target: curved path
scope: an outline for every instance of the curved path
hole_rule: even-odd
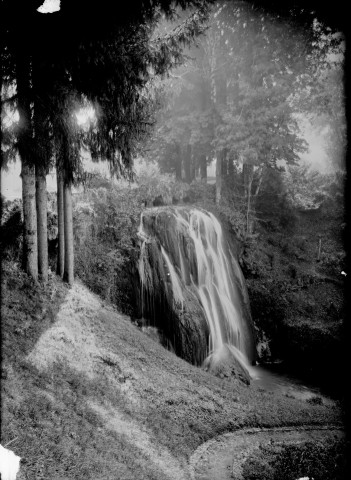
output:
[[[261,445],[272,443],[293,444],[309,441],[314,441],[341,438],[345,435],[342,426],[334,425],[319,426],[313,425],[308,426],[290,427],[258,428],[246,429],[224,434],[210,440],[199,447],[190,458],[189,467],[191,480],[227,480],[232,479],[239,480],[243,480],[242,471],[242,467],[246,459],[252,455],[257,448]]]

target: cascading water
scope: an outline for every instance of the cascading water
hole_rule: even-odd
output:
[[[235,357],[239,363],[248,365],[255,359],[255,351],[252,326],[244,280],[239,265],[224,236],[221,225],[214,215],[206,211],[189,207],[162,207],[146,210],[141,217],[139,232],[141,247],[139,263],[139,274],[141,282],[141,315],[163,332],[177,354],[197,364],[218,361],[229,355]]]

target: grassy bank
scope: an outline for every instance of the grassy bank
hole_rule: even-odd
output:
[[[23,458],[20,479],[169,479],[180,480],[187,477],[186,468],[189,457],[198,445],[220,433],[246,427],[332,423],[343,421],[339,407],[332,408],[262,391],[252,386],[248,387],[233,380],[222,380],[188,364],[163,348],[131,323],[129,319],[86,288],[78,280],[70,291],[52,275],[47,288],[34,287],[13,262],[4,262],[2,276],[2,417],[1,444],[14,440],[9,448]]]

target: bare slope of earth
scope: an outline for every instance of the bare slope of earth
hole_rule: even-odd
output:
[[[2,445],[12,440],[11,449],[23,459],[19,479],[124,479],[145,479],[180,480],[190,478],[189,460],[197,447],[216,436],[244,428],[337,424],[343,420],[338,405],[332,408],[264,391],[254,385],[249,387],[232,380],[221,380],[187,363],[164,349],[156,342],[133,325],[130,320],[105,303],[78,281],[70,290],[52,275],[47,289],[34,288],[26,276],[13,263],[5,264],[2,279],[2,415]]]

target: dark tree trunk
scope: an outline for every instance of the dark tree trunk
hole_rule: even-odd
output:
[[[37,220],[38,246],[38,265],[39,275],[43,283],[46,283],[48,279],[48,246],[47,223],[47,200],[46,177],[52,154],[50,146],[51,142],[47,117],[48,114],[45,107],[46,103],[42,97],[42,94],[46,86],[46,78],[42,60],[35,52],[32,57],[32,69],[31,84],[35,100],[32,118],[34,132],[36,171],[36,198]]]
[[[188,144],[185,148],[184,151],[183,160],[183,164],[185,175],[185,181],[190,184],[192,180],[191,175],[191,145]]]
[[[16,69],[17,83],[18,109],[21,128],[18,139],[18,149],[22,165],[21,175],[22,179],[23,222],[23,268],[36,282],[38,278],[38,266],[37,233],[36,201],[35,188],[35,168],[31,153],[32,133],[30,98],[31,94],[30,79],[30,63],[29,58],[25,53],[18,56]]]
[[[36,282],[38,278],[38,260],[37,237],[37,225],[36,202],[35,179],[35,166],[30,166],[24,162],[22,165],[21,178],[22,176],[22,190],[23,212],[23,268]]]
[[[233,176],[234,172],[234,161],[232,157],[230,157],[232,156],[228,157],[228,174],[231,178]]]
[[[246,202],[246,234],[249,235],[252,233],[253,222],[252,215],[252,208],[251,204],[252,194],[252,186],[254,173],[254,169],[253,165],[244,163],[243,166],[243,179],[245,192]]]
[[[46,283],[48,279],[48,249],[47,226],[47,202],[46,179],[45,170],[37,167],[36,172],[36,197],[37,219],[38,247],[38,264],[39,274],[42,282]]]
[[[175,147],[176,154],[175,169],[176,178],[177,180],[181,180],[182,178],[182,161],[181,148],[179,144],[178,143]]]
[[[219,205],[221,201],[222,193],[223,176],[224,176],[227,167],[227,149],[223,149],[217,154],[216,167],[216,204]]]
[[[72,197],[72,192],[71,183],[68,182],[64,182],[64,193],[63,197],[64,203],[64,239],[65,249],[64,270],[64,274],[63,279],[71,285],[73,285],[74,279],[74,250],[73,227],[73,220]]]
[[[207,183],[207,161],[206,156],[204,153],[200,158],[200,172],[201,182],[206,183]]]
[[[223,149],[221,153],[222,159],[222,177],[224,177],[228,175],[228,160],[227,149]]]
[[[216,203],[218,206],[221,202],[222,188],[222,160],[220,152],[219,152],[217,156],[216,163]]]
[[[196,170],[197,166],[196,157],[192,152],[192,148],[190,144],[189,146],[190,150],[190,183],[195,180],[196,176]]]
[[[64,272],[65,250],[64,237],[65,239],[64,230],[64,203],[63,199],[64,195],[63,181],[63,177],[58,167],[56,171],[57,177],[57,210],[58,232],[58,242],[57,263],[57,267],[56,272],[59,276],[63,277]]]

